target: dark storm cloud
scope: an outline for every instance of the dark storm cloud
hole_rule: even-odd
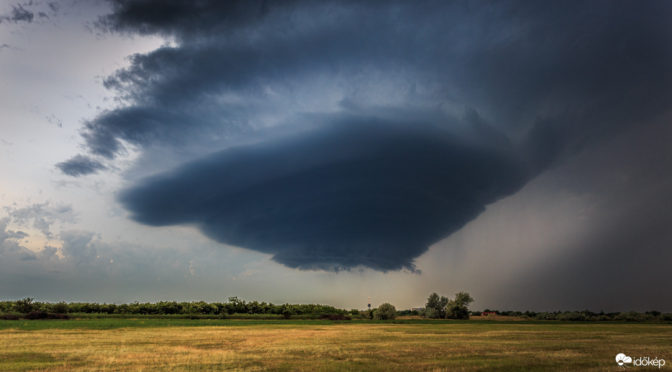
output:
[[[96,173],[107,168],[103,164],[95,160],[83,155],[77,155],[72,158],[66,161],[56,164],[56,167],[60,169],[64,173],[68,175],[76,177]]]
[[[496,147],[486,143],[471,143],[445,129],[416,123],[382,123],[370,118],[350,118],[339,123],[282,138],[230,149],[183,166],[170,173],[153,178],[122,194],[121,200],[137,221],[152,225],[195,224],[207,235],[218,241],[273,254],[273,259],[288,266],[301,268],[340,269],[362,265],[380,270],[413,269],[413,259],[427,250],[429,246],[457,229],[480,213],[485,205],[518,189],[526,177],[509,146]]]
[[[113,13],[99,19],[99,25],[110,30],[139,32],[143,34],[156,33],[180,35],[191,34],[202,34],[209,31],[230,29],[260,19],[273,8],[286,8],[296,1],[275,2],[259,1],[200,1],[178,0],[173,1],[149,0],[142,1],[124,0],[112,0],[112,4],[114,9]]]
[[[269,5],[264,2],[181,2],[113,1],[115,12],[99,22],[109,30],[159,34],[175,37],[179,45],[132,57],[132,66],[109,77],[105,84],[131,105],[102,115],[88,124],[83,135],[92,152],[110,157],[122,150],[119,139],[141,146],[189,139],[205,141],[213,135],[225,135],[256,125],[255,108],[243,102],[261,99],[270,100],[264,93],[269,86],[283,90],[283,94],[298,95],[302,83],[326,74],[338,79],[324,89],[346,86],[342,93],[357,101],[365,88],[380,82],[366,75],[381,74],[384,79],[405,78],[412,86],[431,87],[432,91],[420,98],[426,104],[438,106],[448,101],[474,108],[503,127],[517,133],[537,126],[536,132],[552,133],[559,146],[575,144],[664,109],[670,97],[670,74],[665,73],[670,59],[670,28],[667,18],[671,6],[664,2],[623,2],[563,3],[507,2],[476,7],[469,3],[318,3],[303,2]],[[243,103],[220,102],[218,96],[236,94]],[[176,119],[166,119],[166,110],[178,114]],[[183,115],[197,105],[196,115]],[[402,105],[412,104],[410,95]]]
[[[12,12],[8,15],[0,16],[0,24],[4,21],[15,22],[13,23],[20,22],[24,22],[31,23],[34,18],[34,13],[24,8],[21,4],[16,4],[18,5],[12,6]]]
[[[124,143],[142,148],[200,149],[201,158],[151,180],[140,181],[121,198],[138,221],[154,225],[195,224],[215,240],[271,253],[277,261],[296,268],[344,268],[363,265],[383,270],[412,267],[412,261],[430,245],[474,218],[486,205],[517,190],[533,177],[581,150],[636,126],[645,125],[668,110],[672,97],[670,2],[496,2],[326,2],[112,1],[113,13],[98,20],[107,31],[167,36],[174,42],[146,54],[132,55],[130,67],[118,71],[104,81],[116,93],[121,105],[87,122],[82,134],[91,153],[112,159],[124,151]],[[296,132],[291,141],[266,128],[288,125],[326,127]],[[233,144],[222,139],[242,137],[252,132],[265,140],[212,154]],[[453,137],[436,134],[436,126],[452,127]],[[291,158],[296,168],[269,166]],[[406,161],[397,146],[406,146]],[[437,157],[426,158],[423,148]],[[351,163],[343,163],[343,150]],[[301,150],[312,156],[299,157]]]

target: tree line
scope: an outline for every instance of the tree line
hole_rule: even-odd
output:
[[[486,309],[483,312],[477,311],[470,313],[474,316],[479,316],[485,313],[495,313],[496,315],[525,318],[531,320],[546,320],[569,321],[626,321],[631,322],[654,321],[663,321],[667,322],[672,321],[672,313],[663,313],[654,310],[642,312],[629,311],[627,312],[594,312],[589,310],[575,311],[564,311],[542,312],[527,311],[523,312],[519,311],[503,311]]]
[[[229,297],[227,302],[184,302],[168,301],[121,304],[92,303],[84,302],[59,303],[40,302],[30,298],[13,301],[0,301],[0,319],[42,319],[46,318],[63,319],[73,314],[127,315],[205,317],[240,317],[244,316],[278,318],[309,318],[340,320],[362,319],[385,320],[392,320],[400,316],[412,315],[432,319],[462,319],[489,314],[521,318],[527,320],[588,321],[628,321],[632,322],[649,321],[672,321],[672,313],[662,313],[658,311],[636,312],[593,312],[588,310],[578,311],[531,312],[487,310],[470,312],[469,307],[474,300],[468,292],[458,292],[452,299],[435,293],[430,294],[424,308],[415,310],[397,310],[391,303],[384,303],[372,310],[347,310],[328,305],[314,304],[276,304],[264,302],[242,300],[237,297]]]
[[[15,301],[0,301],[0,313],[17,313],[24,314],[34,312],[41,312],[63,314],[73,313],[96,314],[122,314],[145,315],[217,315],[252,314],[281,315],[287,317],[293,315],[317,315],[328,314],[332,315],[347,314],[348,311],[327,305],[315,304],[277,304],[254,301],[247,301],[234,297],[230,297],[227,302],[206,302],[202,301],[194,302],[161,301],[153,303],[147,302],[142,303],[138,302],[127,304],[115,304],[79,302],[68,303],[64,302],[52,303],[35,301],[31,297]]]

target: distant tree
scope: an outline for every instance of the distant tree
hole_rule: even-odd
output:
[[[281,308],[281,313],[285,319],[290,319],[293,314],[294,314],[294,310],[291,305],[287,304],[283,304]]]
[[[425,307],[425,316],[431,318],[441,318],[445,317],[446,306],[449,301],[445,296],[440,296],[436,293],[432,293],[428,298],[427,303]]]
[[[445,314],[446,318],[455,319],[469,319],[469,313],[468,306],[475,300],[466,292],[458,292],[453,300],[449,301],[446,307],[446,312]]]
[[[228,300],[229,302],[227,311],[229,314],[238,313],[244,313],[248,312],[247,303],[243,300],[241,300],[234,296],[235,297],[229,297]]]
[[[454,302],[460,306],[463,306],[468,307],[475,300],[466,292],[458,292],[455,296]]]
[[[395,318],[396,316],[396,308],[392,305],[388,303],[382,303],[374,312],[374,318],[377,320],[390,320]]]
[[[14,305],[14,310],[20,313],[28,313],[34,310],[35,308],[33,301],[33,298],[27,297],[26,298],[19,300],[16,301]]]
[[[60,302],[55,304],[54,304],[52,308],[54,313],[59,313],[63,314],[68,312],[68,305],[64,302]]]

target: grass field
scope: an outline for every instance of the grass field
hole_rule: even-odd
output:
[[[396,323],[310,321],[279,321],[128,319],[85,319],[87,320],[0,321],[0,371],[178,371],[229,370],[344,371],[485,370],[564,370],[568,371],[591,370],[618,371],[614,356],[621,351],[632,357],[645,356],[664,358],[668,364],[661,370],[672,369],[672,324],[526,322],[470,321],[404,321]],[[630,367],[640,371],[648,368]]]

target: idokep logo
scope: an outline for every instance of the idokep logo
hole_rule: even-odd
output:
[[[632,358],[628,356],[627,356],[623,353],[618,353],[615,358],[616,361],[618,365],[622,367],[628,364],[632,363]]]
[[[622,353],[618,353],[617,355],[616,353],[616,364],[617,362],[620,367],[623,367],[624,365],[632,363],[632,358]]]
[[[655,358],[651,358],[647,356],[643,357],[639,357],[634,359],[632,357],[628,356],[623,353],[618,353],[615,358],[617,364],[622,368],[627,367],[631,364],[635,367],[656,367],[660,369],[665,366],[666,362],[664,359]]]

